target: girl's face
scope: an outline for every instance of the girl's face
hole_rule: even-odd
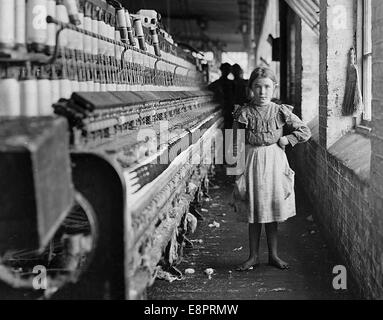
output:
[[[252,83],[251,90],[253,91],[254,95],[255,102],[259,105],[264,106],[264,105],[268,105],[273,97],[275,86],[274,82],[271,79],[267,78],[259,78],[261,79],[257,79]]]

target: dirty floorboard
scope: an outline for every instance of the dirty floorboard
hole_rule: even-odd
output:
[[[234,269],[248,257],[248,243],[247,224],[237,222],[235,214],[229,204],[230,195],[234,182],[223,174],[218,174],[212,182],[218,187],[210,189],[210,201],[206,201],[202,204],[204,220],[199,221],[197,231],[192,235],[188,235],[194,244],[194,248],[185,248],[182,261],[177,267],[184,275],[183,279],[170,282],[158,279],[147,292],[147,298],[153,300],[249,300],[266,299],[270,300],[281,299],[353,299],[350,291],[335,291],[332,285],[333,277],[332,270],[339,262],[326,245],[315,222],[311,220],[312,210],[300,192],[296,189],[297,216],[279,225],[279,253],[281,258],[290,263],[290,269],[282,271],[267,265],[268,253],[264,228],[262,232],[260,255],[261,265],[254,270],[243,272],[238,272]],[[205,268],[213,268],[214,272],[210,280],[204,272]],[[196,273],[189,275],[184,273],[186,268],[193,268]],[[221,225],[217,228],[209,226],[215,221]]]

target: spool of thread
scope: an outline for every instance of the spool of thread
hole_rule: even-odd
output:
[[[72,54],[73,55],[75,54],[75,50],[79,49],[78,48],[78,39],[78,32],[74,31],[76,30],[69,29],[67,30],[68,38],[68,42],[67,47]],[[69,18],[69,11],[68,13],[68,20]]]
[[[69,19],[68,15],[67,10],[63,3],[63,0],[57,0],[56,5],[56,18],[60,21],[65,23],[69,23]],[[59,44],[62,48],[66,48],[68,45],[68,37],[70,33],[70,30],[66,29],[65,29],[61,31],[59,38]]]
[[[88,85],[86,81],[81,81],[77,82],[79,83],[79,90],[80,92],[84,92],[88,91]]]
[[[20,110],[21,110],[20,114],[23,116],[38,116],[39,111],[38,102],[38,89],[37,80],[32,73],[30,66],[27,66],[23,72],[20,83]]]
[[[76,0],[64,0],[64,4],[67,10],[70,23],[71,23],[77,26],[78,25],[80,24],[79,15],[79,13]]]
[[[105,11],[101,9],[99,10],[98,25],[98,34],[104,37],[108,37],[108,33],[106,24],[104,20],[105,18]],[[105,41],[101,39],[99,39],[98,42],[98,54],[102,55],[106,54],[107,49],[107,45]]]
[[[70,99],[72,93],[72,89],[71,82],[69,79],[61,79],[59,80],[60,88],[60,97],[66,99]]]
[[[47,24],[46,20],[47,14],[47,0],[28,0],[26,10],[26,31],[27,43],[29,50],[37,52],[44,52],[47,39]]]
[[[21,103],[20,84],[15,77],[0,79],[0,116],[21,116]]]
[[[51,78],[51,104],[57,103],[60,98],[60,83],[59,79],[55,78]]]
[[[96,6],[92,6],[92,32],[96,34],[99,34],[99,26],[100,24],[98,19],[99,17],[99,12],[100,8]],[[92,53],[93,55],[97,55],[99,50],[98,47],[99,40],[97,38],[93,37],[92,36],[91,42],[92,40]]]
[[[92,6],[89,2],[85,2],[84,13],[84,21],[83,25],[85,30],[92,32]],[[83,44],[84,52],[87,54],[92,54],[92,37],[85,35],[83,35]]]
[[[144,36],[143,28],[142,26],[142,22],[141,18],[137,17],[135,17],[134,20],[134,27],[137,39],[138,39],[139,47],[140,49],[145,51],[147,50],[145,41]]]
[[[80,85],[78,80],[76,79],[70,81],[71,85],[71,91],[74,92],[79,92],[80,90]]]
[[[108,38],[115,40],[115,25],[116,21],[115,16],[115,9],[112,5],[108,4],[108,13],[107,22],[108,34]],[[112,43],[108,43],[108,55],[114,57],[115,55],[115,45]]]
[[[15,20],[15,14],[16,4],[14,0],[9,0],[5,1],[1,1],[0,4],[0,49],[12,49],[15,45],[15,27],[16,29]]]
[[[130,50],[130,49],[126,51],[124,55],[125,61],[127,63],[132,63],[133,61],[133,50]]]
[[[37,79],[37,83],[38,105],[38,113],[40,116],[44,116],[53,114],[53,111],[51,101],[52,101],[51,94],[51,83],[49,79],[47,78],[43,78],[38,80]]]
[[[131,61],[129,61],[133,64],[137,64],[138,62],[138,58],[139,52],[135,51],[137,50],[132,50],[131,53]],[[134,73],[134,70],[133,71]]]
[[[128,38],[128,40],[131,46],[136,46],[136,42],[133,34],[133,30],[132,26],[131,17],[128,10],[125,9],[125,18],[127,30]]]
[[[55,48],[56,42],[56,25],[53,23],[49,23],[47,26],[47,34],[46,49],[48,53],[49,54],[53,54]],[[54,0],[47,0],[47,15],[52,16],[50,17],[56,18],[56,1]]]
[[[114,48],[115,52],[114,51],[114,55],[117,60],[121,60],[121,56],[123,49],[124,48],[117,44],[116,44]],[[117,30],[115,30],[115,40],[119,42],[120,40],[121,42],[120,36],[120,32]]]
[[[26,4],[25,0],[15,0],[15,40],[17,47],[25,47],[26,43]],[[0,12],[2,12],[2,9],[0,9]],[[2,20],[1,16],[0,20]]]
[[[94,82],[89,80],[88,82],[87,80],[87,91],[92,92],[94,92],[95,91],[95,87]]]
[[[106,91],[117,91],[113,89],[115,88],[114,87],[112,83],[107,83],[106,86]]]
[[[155,56],[156,55],[160,57],[161,57],[161,51],[159,45],[159,40],[157,30],[155,27],[150,27],[150,32],[152,36],[152,39]]]
[[[107,52],[106,54],[111,57],[114,57],[115,51],[114,44],[110,42],[108,42],[106,43],[107,47]],[[114,40],[115,34],[114,29],[111,25],[107,24],[106,23],[107,31],[107,38],[113,40]]]
[[[124,43],[128,43],[128,39],[127,26],[125,12],[124,8],[121,7],[116,9],[117,25],[118,31],[120,34],[120,40]]]
[[[120,41],[120,35],[118,31],[118,29],[117,31],[114,24],[112,27],[111,25],[111,35],[113,40],[116,41]],[[118,52],[119,48],[115,48],[120,46],[115,43],[114,43],[110,45],[112,50],[111,55],[112,56],[115,58],[117,58],[115,54],[117,49]],[[115,21],[114,17],[113,20]],[[118,34],[118,38],[117,36]]]
[[[77,32],[76,31],[77,38],[78,44],[77,42],[77,47],[76,49],[82,52],[83,50],[84,52],[84,41],[83,39],[85,35],[83,33]],[[85,29],[84,26],[84,7],[81,5],[80,4],[78,15],[78,20],[79,22],[78,27],[81,29]]]
[[[60,87],[60,97],[65,99],[69,99],[71,97],[72,91],[71,82],[69,77],[68,66],[65,60],[63,61],[62,72],[61,77],[59,81]]]
[[[101,86],[100,82],[94,82],[94,91],[96,92],[100,92],[101,90]]]

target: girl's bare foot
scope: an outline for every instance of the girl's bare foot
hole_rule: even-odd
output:
[[[269,256],[269,265],[276,267],[279,269],[284,270],[289,269],[289,264],[281,259],[277,256]]]
[[[256,267],[259,266],[260,262],[258,257],[250,257],[247,261],[242,264],[237,268],[236,267],[236,271],[244,271],[253,270],[255,266]]]

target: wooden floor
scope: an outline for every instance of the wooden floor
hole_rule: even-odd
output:
[[[333,276],[332,271],[334,266],[340,264],[339,260],[331,254],[320,234],[317,225],[311,220],[312,210],[298,190],[296,194],[298,215],[280,226],[279,239],[279,251],[281,258],[289,262],[292,267],[288,270],[282,271],[267,265],[267,245],[263,229],[261,244],[261,266],[255,270],[244,272],[236,272],[234,268],[248,257],[247,224],[237,223],[232,208],[228,205],[230,192],[232,188],[232,181],[222,174],[217,176],[214,183],[220,187],[210,191],[211,200],[203,204],[205,221],[200,221],[197,230],[190,238],[194,240],[202,240],[202,243],[194,242],[194,248],[185,250],[183,261],[177,268],[183,272],[188,268],[196,269],[193,275],[184,275],[184,280],[176,280],[171,283],[163,280],[157,280],[152,287],[148,289],[148,299],[155,300],[213,300],[300,299],[353,299],[350,289],[346,291],[334,291],[332,284]],[[216,270],[210,280],[204,272],[207,267]],[[215,221],[220,224],[220,228],[208,227]]]

